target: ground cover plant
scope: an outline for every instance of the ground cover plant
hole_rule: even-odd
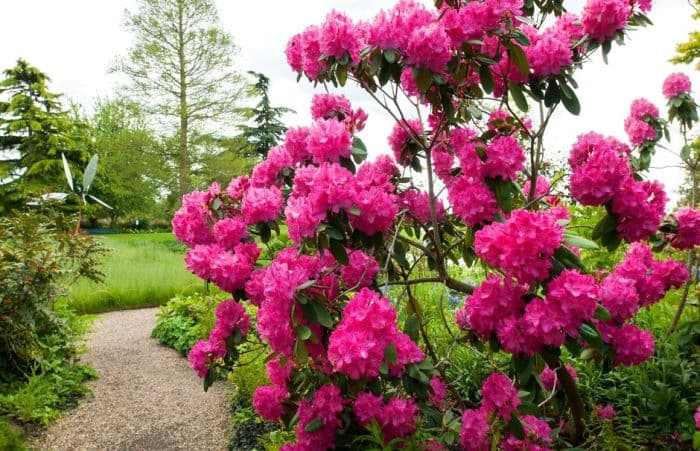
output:
[[[162,305],[175,296],[184,296],[205,291],[205,285],[182,268],[181,260],[185,249],[168,233],[132,233],[107,235],[96,237],[108,251],[102,267],[105,276],[103,281],[97,283],[87,280],[82,280],[73,285],[63,301],[79,313],[95,313],[125,309],[157,306]]]
[[[691,312],[684,321],[672,340],[660,338],[648,313],[666,294],[682,287],[674,318],[681,318],[691,289],[695,247],[700,243],[700,218],[694,194],[689,205],[666,217],[667,196],[661,184],[648,178],[652,159],[669,126],[680,126],[687,143],[678,154],[694,169],[700,146],[690,144],[687,133],[699,118],[688,77],[672,73],[662,86],[668,109],[667,120],[648,99],[635,100],[625,121],[628,142],[592,131],[580,136],[569,151],[567,165],[553,174],[543,138],[555,109],[562,107],[575,116],[580,112],[575,74],[594,54],[609,58],[613,45],[623,43],[631,29],[648,24],[649,0],[588,0],[579,15],[565,11],[559,2],[437,0],[434,8],[405,0],[366,23],[358,23],[336,11],[290,39],[286,56],[292,69],[316,84],[340,86],[356,83],[396,121],[388,140],[392,153],[366,163],[367,151],[359,136],[368,117],[340,94],[316,94],[311,103],[313,125],[288,129],[284,144],[272,149],[250,175],[186,195],[173,220],[173,232],[187,247],[186,268],[232,296],[216,306],[214,330],[189,351],[190,364],[207,386],[239,365],[251,349],[269,349],[265,371],[271,383],[257,388],[251,400],[257,414],[291,432],[281,450],[344,448],[383,449],[500,449],[602,448],[619,437],[618,446],[690,446],[699,418],[696,395],[686,390],[695,364],[688,356],[696,349]],[[259,259],[265,244],[278,232],[282,222],[293,244],[279,251],[271,261]],[[612,421],[618,408],[632,433],[615,437]],[[581,230],[581,209],[587,209],[597,223]],[[673,437],[649,437],[653,427],[676,431]],[[434,304],[457,296],[451,312]],[[680,380],[667,376],[668,368],[681,373]],[[658,419],[658,413],[673,407],[673,413]]]

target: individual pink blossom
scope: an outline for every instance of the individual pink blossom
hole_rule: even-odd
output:
[[[424,68],[437,73],[442,72],[451,57],[448,40],[444,28],[441,23],[434,22],[417,29],[411,30],[405,51],[407,58],[407,64],[418,67]]]
[[[511,136],[502,136],[494,139],[487,148],[486,153],[486,160],[484,164],[484,176],[491,178],[499,177],[505,180],[516,180],[518,172],[523,170],[525,159],[524,152],[517,139]]]
[[[696,246],[700,245],[700,211],[686,207],[681,207],[674,215],[678,223],[678,228],[676,233],[671,242],[672,246],[677,249],[691,249]]]
[[[562,33],[568,36],[570,44],[574,44],[580,40],[585,34],[580,18],[575,14],[567,12],[558,18],[555,23],[555,27]]]
[[[658,182],[638,181],[629,177],[613,197],[612,210],[617,216],[617,230],[622,237],[631,242],[647,239],[651,235],[656,232],[664,215],[667,198],[662,185]]]
[[[214,224],[213,232],[217,243],[226,249],[231,250],[243,240],[249,237],[245,222],[236,217],[237,218],[225,218],[218,221]]]
[[[550,446],[553,441],[551,435],[552,431],[546,421],[537,418],[531,415],[524,415],[520,418],[525,432],[525,439],[518,439],[512,434],[507,436],[505,440],[501,441],[500,445],[504,451],[519,451],[523,450],[534,451],[543,451],[552,449]]]
[[[294,72],[301,72],[303,69],[303,59],[302,34],[295,34],[288,42],[285,51],[287,62]]]
[[[245,191],[250,187],[250,179],[246,176],[239,176],[232,179],[226,189],[226,192],[232,200],[237,201],[241,200]]]
[[[614,407],[610,404],[604,405],[606,406],[600,405],[596,406],[594,410],[594,414],[600,418],[606,420],[611,421],[615,417],[616,413]]]
[[[652,141],[656,141],[657,137],[657,131],[651,124],[643,120],[640,120],[633,117],[627,117],[624,123],[625,131],[629,137],[630,143],[634,146],[639,146],[646,142]]]
[[[427,223],[431,221],[432,219],[429,193],[419,191],[415,189],[409,189],[399,195],[398,201],[401,207],[407,209],[414,218],[420,222]],[[434,198],[434,207],[437,221],[442,221],[445,217],[445,208],[442,202],[439,198]]]
[[[253,187],[264,188],[272,186],[278,186],[280,182],[280,173],[286,168],[291,168],[295,163],[289,151],[285,147],[280,146],[270,149],[265,160],[260,163],[253,169],[250,182]]]
[[[276,385],[259,386],[254,392],[252,398],[252,404],[256,412],[267,421],[276,422],[280,420],[285,409],[283,403],[290,397],[289,393],[285,387]]]
[[[242,203],[241,212],[245,219],[247,224],[252,225],[262,222],[273,221],[277,219],[281,211],[283,199],[281,191],[274,185],[269,188],[258,188],[252,187],[248,189],[244,195]]]
[[[612,344],[615,350],[615,363],[618,365],[630,366],[642,363],[649,359],[654,352],[654,338],[650,331],[643,330],[633,324],[623,324],[615,333],[612,338]]]
[[[518,391],[513,385],[511,380],[503,374],[497,373],[492,373],[484,382],[481,389],[482,399],[482,406],[489,412],[496,413],[507,422],[520,405],[521,401],[518,396]]]
[[[287,222],[289,238],[297,244],[301,244],[304,239],[315,236],[319,225],[326,217],[327,211],[316,209],[310,199],[305,197],[289,197],[284,213]]]
[[[559,388],[560,384],[555,372],[549,367],[545,367],[543,371],[540,374],[540,379],[545,390],[550,391],[554,390],[555,388]],[[578,381],[578,376],[574,368],[569,364],[566,365],[566,370],[571,377],[574,381]]]
[[[652,277],[659,280],[663,283],[665,291],[671,288],[679,288],[689,280],[689,272],[684,262],[669,259],[667,260],[656,260],[651,264]]]
[[[538,302],[532,302],[528,304],[528,310],[525,316],[519,318],[515,316],[509,317],[503,320],[499,326],[497,333],[498,340],[505,351],[515,355],[521,355],[530,356],[542,350],[542,339],[545,335],[541,332],[536,335],[533,334],[533,317],[531,304],[537,306]],[[549,335],[553,342],[553,337],[563,337],[558,339],[563,342],[564,337],[556,323],[549,320],[538,321],[538,325],[546,325],[551,329]]]
[[[379,232],[383,232],[390,229],[398,212],[398,206],[396,202],[396,196],[389,193],[384,189],[376,187],[372,187],[365,190],[357,189],[353,195],[353,204],[359,210],[359,214],[349,213],[349,219],[352,227],[368,236],[371,236]]]
[[[383,409],[383,400],[381,396],[366,392],[361,392],[357,397],[353,405],[353,410],[361,425],[365,426],[367,424],[373,419],[379,418]]]
[[[201,244],[209,244],[213,242],[214,238],[207,222],[208,212],[208,205],[211,200],[210,196],[205,192],[195,191],[183,196],[182,206],[175,214],[172,221],[173,233],[179,241],[191,247]]]
[[[283,366],[281,359],[277,358],[268,361],[266,365],[266,374],[273,385],[286,386],[286,381],[290,378],[292,369],[292,364],[287,361]]]
[[[696,429],[700,430],[700,407],[699,405],[696,409],[694,416],[694,420]]]
[[[626,278],[634,281],[637,292],[640,305],[645,306],[650,305],[659,300],[664,296],[667,287],[659,272],[654,270],[654,262],[652,250],[648,245],[638,242],[632,244],[623,261],[614,268],[613,275]]]
[[[430,380],[429,384],[433,393],[430,396],[430,400],[433,405],[437,407],[441,407],[444,400],[445,400],[447,387],[440,377],[434,375]]]
[[[363,29],[354,24],[347,16],[334,10],[328,13],[320,31],[320,50],[323,55],[340,60],[347,53],[354,64],[358,63],[360,59],[360,52],[365,46]]]
[[[383,433],[384,440],[388,442],[397,437],[405,437],[415,432],[416,426],[416,420],[419,410],[417,405],[413,399],[406,399],[394,397],[389,400],[383,408],[379,418]]]
[[[234,329],[240,331],[241,335],[246,335],[250,327],[250,318],[242,304],[234,300],[227,300],[218,304],[215,310],[215,326],[212,335],[216,333],[216,337],[220,339],[225,340],[229,337]]]
[[[547,303],[552,304],[562,326],[569,336],[576,337],[578,329],[584,321],[592,320],[596,309],[599,291],[595,280],[592,276],[581,274],[574,270],[565,270],[555,279],[549,283],[546,298]]]
[[[555,250],[560,246],[563,238],[563,229],[559,222],[559,218],[548,212],[535,212],[520,210],[514,210],[507,221],[503,223],[493,223],[476,232],[475,237],[475,252],[490,266],[501,269],[511,276],[516,277],[522,284],[546,279],[549,275],[551,260]]]
[[[486,451],[490,448],[488,441],[488,434],[490,429],[489,420],[489,411],[482,407],[478,409],[469,409],[465,411],[462,417],[462,424],[460,434],[462,447],[467,451]]]
[[[533,76],[537,78],[560,74],[562,70],[570,66],[573,62],[573,52],[571,48],[570,36],[555,26],[548,29],[534,40],[526,50],[527,59]]]
[[[535,186],[534,198],[540,198],[548,194],[550,190],[550,186],[549,182],[545,176],[538,175]],[[531,180],[528,178],[525,182],[522,189],[525,196],[529,198],[531,190]]]
[[[320,49],[320,43],[321,31],[318,26],[310,26],[302,32],[299,41],[302,51],[302,69],[304,74],[311,80],[316,80],[322,72],[326,70],[327,66],[325,61],[321,61],[322,53]]]
[[[351,135],[344,125],[336,120],[317,120],[311,128],[309,133],[308,146],[309,151],[316,163],[331,162],[338,162],[340,158],[349,158],[352,139]]]
[[[488,338],[492,333],[498,329],[501,321],[518,313],[524,306],[523,296],[527,291],[527,286],[520,285],[499,275],[490,274],[482,284],[478,287],[466,299],[464,308],[469,327],[484,338]]]
[[[492,220],[497,211],[498,207],[495,196],[491,190],[480,180],[476,180],[467,176],[460,176],[453,181],[448,187],[448,200],[455,214],[472,227],[486,222]]]
[[[669,100],[683,94],[689,94],[692,86],[689,77],[682,73],[679,72],[670,74],[664,81],[663,86],[663,95]]]
[[[570,152],[568,161],[572,168],[576,168],[586,162],[592,153],[600,149],[611,149],[621,156],[629,157],[630,150],[625,144],[613,137],[607,137],[594,132],[590,132],[578,136],[577,140],[572,147]]]
[[[600,285],[600,302],[610,313],[612,318],[619,322],[623,322],[633,317],[639,308],[639,294],[637,293],[635,281],[631,279],[614,274],[611,274],[602,281]]]
[[[452,180],[452,174],[451,174],[455,159],[454,156],[444,149],[433,149],[431,154],[434,172],[440,180],[447,184]]]
[[[559,347],[565,342],[566,336],[564,328],[567,324],[560,307],[557,303],[536,298],[527,304],[523,316],[516,322],[517,331],[523,334],[525,338],[524,342],[520,345],[513,347],[513,341],[518,337],[515,329],[501,328],[498,336],[504,338],[504,349],[515,354],[521,353],[529,355],[537,351],[544,345]],[[510,337],[509,332],[514,335]]]
[[[234,248],[234,252],[218,252],[209,258],[209,279],[224,291],[232,293],[244,288],[245,282],[248,277],[251,273],[260,253],[260,248],[254,243],[241,243]]]
[[[311,156],[308,150],[309,127],[290,127],[285,134],[285,140],[283,146],[290,156],[291,162],[295,164],[299,163],[302,164],[306,162]]]
[[[635,0],[637,4],[641,11],[646,13],[650,11],[652,6],[652,0]]]
[[[333,385],[324,385],[315,392],[311,401],[302,400],[297,410],[299,422],[295,430],[297,438],[297,445],[295,449],[300,451],[322,449],[331,449],[335,446],[337,430],[342,424],[342,420],[338,419],[338,415],[343,409],[344,400],[341,396],[339,388]],[[306,431],[308,424],[319,418],[322,422],[321,427],[312,431]]]
[[[344,95],[340,94],[322,93],[324,94],[316,94],[312,97],[311,108],[311,115],[313,120],[317,120],[321,119],[326,120],[334,118],[341,122],[352,115],[352,107],[350,101]]]
[[[356,288],[367,287],[371,285],[374,278],[379,272],[379,266],[373,256],[368,255],[360,250],[348,251],[349,263],[341,268],[341,275],[347,288]]]
[[[599,43],[614,37],[617,32],[623,30],[626,25],[631,14],[631,8],[628,0],[588,0],[582,12],[582,21],[585,33],[593,40]]]
[[[198,340],[190,350],[188,356],[188,360],[192,369],[197,373],[198,377],[203,378],[208,374],[209,366],[213,360],[218,359],[223,357],[225,353],[225,348],[222,348],[219,343],[213,343],[208,340]]]
[[[403,166],[410,164],[412,157],[418,150],[417,138],[419,139],[423,132],[422,126],[419,120],[415,119],[395,124],[388,139],[390,147],[397,162]]]

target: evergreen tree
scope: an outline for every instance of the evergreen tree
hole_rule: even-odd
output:
[[[295,111],[285,107],[272,107],[269,98],[269,89],[270,79],[263,74],[252,71],[247,72],[256,78],[256,82],[251,86],[252,94],[260,97],[260,101],[252,108],[247,111],[248,115],[256,125],[254,126],[243,125],[239,127],[242,131],[241,136],[247,139],[254,151],[264,159],[270,149],[279,143],[287,129],[280,119],[282,115]]]
[[[90,155],[88,147],[89,143],[82,132],[75,133],[76,127],[68,111],[64,110],[60,101],[61,95],[49,92],[47,85],[50,80],[43,72],[20,59],[15,67],[4,71],[5,78],[0,83],[0,211],[19,207],[29,198],[55,191],[63,191],[65,186],[64,171],[60,154],[65,154],[66,158],[78,168],[83,167]]]

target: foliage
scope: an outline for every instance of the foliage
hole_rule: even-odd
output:
[[[264,159],[267,155],[268,150],[274,147],[279,143],[287,129],[280,119],[283,115],[294,111],[285,107],[273,107],[270,102],[269,95],[269,89],[270,79],[263,74],[251,71],[248,73],[256,78],[256,82],[251,86],[252,94],[260,97],[258,104],[245,113],[250,117],[255,125],[251,126],[245,125],[238,126],[242,131],[242,136],[249,142],[255,153]]]
[[[162,305],[176,295],[184,296],[204,291],[204,284],[186,272],[182,267],[181,262],[184,248],[168,233],[133,233],[129,234],[112,234],[94,238],[110,251],[103,263],[102,270],[105,275],[104,281],[98,283],[90,280],[80,280],[73,284],[60,302],[81,313],[96,313],[134,308],[149,307]]]
[[[24,451],[27,449],[23,444],[24,435],[22,431],[14,426],[3,418],[0,418],[0,449],[8,451]]]
[[[243,80],[234,69],[232,57],[236,49],[229,34],[220,27],[216,6],[212,0],[140,0],[137,12],[128,12],[126,18],[127,29],[134,35],[134,45],[127,56],[118,62],[114,69],[126,75],[130,82],[128,91],[132,100],[140,104],[144,112],[167,127],[174,142],[169,142],[176,150],[166,149],[166,161],[175,161],[173,175],[177,182],[178,198],[192,188],[192,169],[200,163],[194,141],[195,134],[207,134],[207,128],[231,118],[236,111],[235,104],[244,93]]]
[[[689,32],[688,41],[678,44],[676,48],[676,55],[670,60],[674,63],[679,64],[691,64],[700,59],[700,32],[696,31]],[[689,0],[689,2],[695,11],[693,18],[697,20],[700,19],[700,1],[696,0]],[[696,69],[700,71],[700,60],[696,64]]]
[[[5,79],[0,82],[0,149],[4,154],[0,163],[0,178],[3,182],[0,188],[0,211],[19,208],[28,199],[35,198],[51,192],[60,191],[65,185],[61,155],[65,154],[70,162],[81,166],[87,162],[89,143],[81,131],[83,125],[63,109],[59,95],[48,91],[49,77],[20,58],[15,67],[4,71]]]
[[[185,357],[196,341],[206,337],[214,326],[214,307],[222,300],[221,296],[213,296],[202,294],[173,298],[157,312],[156,324],[151,334],[152,337],[157,339],[163,344],[176,350]]]

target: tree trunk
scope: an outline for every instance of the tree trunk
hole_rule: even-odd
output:
[[[188,144],[188,125],[187,80],[185,70],[185,62],[184,21],[183,17],[184,11],[184,0],[179,0],[178,5],[179,16],[178,19],[178,41],[179,75],[179,92],[180,102],[179,109],[180,123],[178,133],[179,144],[177,164],[178,166],[178,185],[180,197],[187,193],[191,190],[190,181],[190,162]]]

